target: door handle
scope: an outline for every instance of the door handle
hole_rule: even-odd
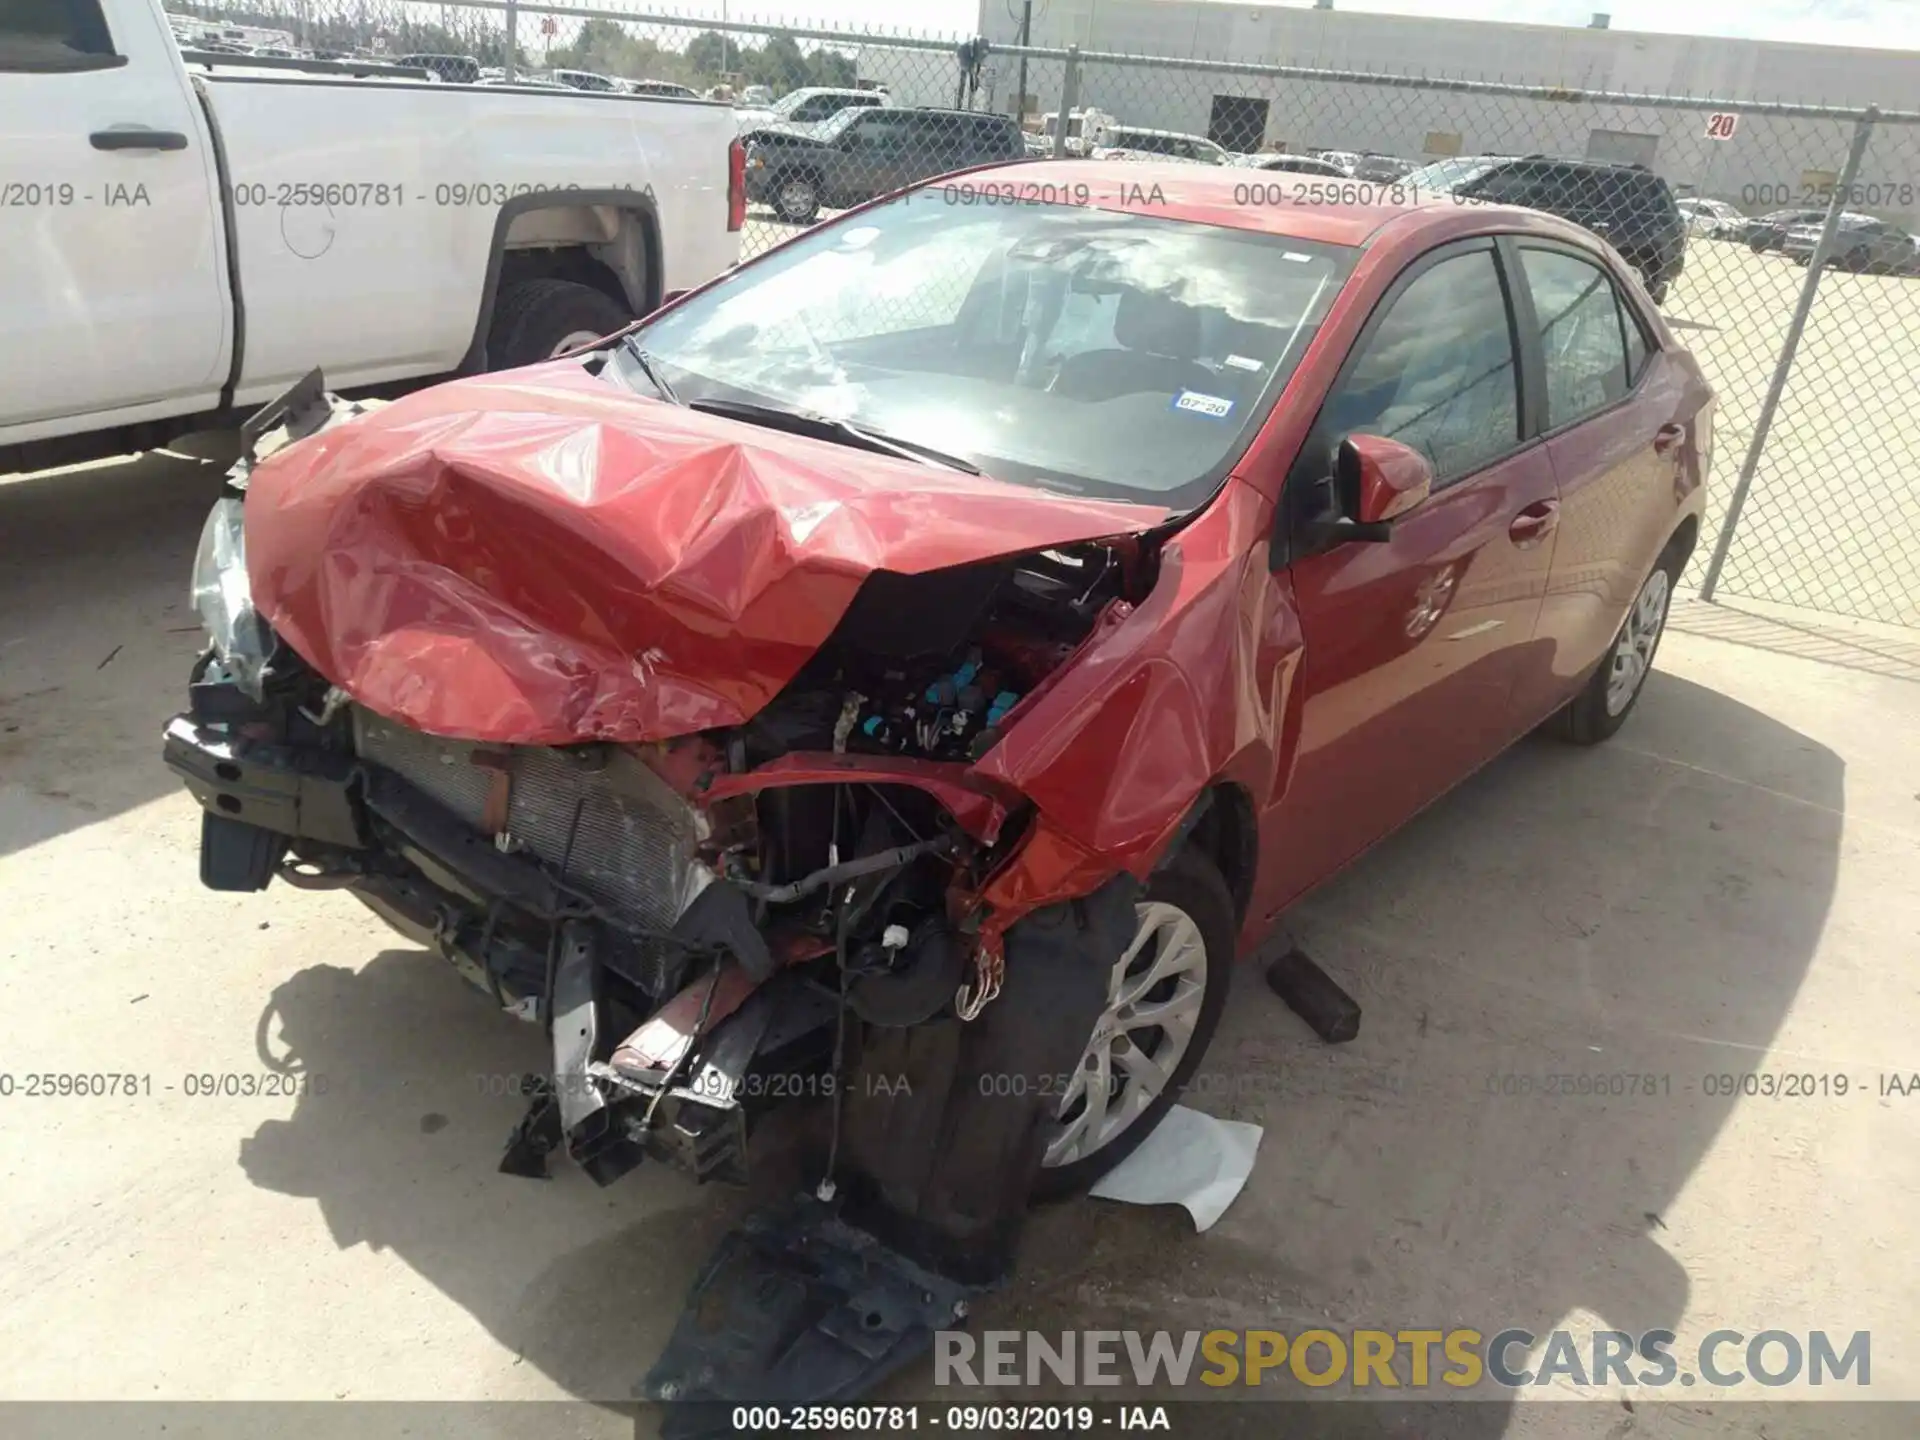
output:
[[[1662,426],[1656,431],[1653,443],[1654,452],[1661,457],[1669,457],[1678,449],[1685,437],[1685,427],[1677,423],[1670,423]]]
[[[1557,528],[1560,507],[1558,500],[1543,500],[1525,507],[1514,517],[1509,527],[1509,538],[1516,549],[1527,549],[1536,546]]]
[[[177,151],[186,149],[188,142],[186,134],[175,131],[163,131],[137,126],[125,126],[93,132],[89,138],[93,148],[103,151]]]

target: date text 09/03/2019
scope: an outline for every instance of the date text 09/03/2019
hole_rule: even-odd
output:
[[[925,1405],[911,1402],[891,1405],[733,1406],[725,1417],[735,1433],[817,1433],[839,1435],[867,1435],[924,1431],[973,1434],[985,1431],[1004,1433],[1077,1433],[1101,1431],[1176,1431],[1167,1406],[1148,1404],[1073,1405],[1056,1404]]]

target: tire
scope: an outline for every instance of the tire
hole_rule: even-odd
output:
[[[503,370],[538,363],[628,326],[634,317],[624,304],[585,284],[550,278],[539,278],[515,283],[503,291],[497,303],[487,342],[488,369]]]
[[[772,191],[772,206],[779,218],[790,223],[807,224],[813,221],[820,209],[820,197],[818,183],[815,178],[804,173],[793,172],[781,176],[774,184]]]
[[[1039,1201],[1059,1199],[1085,1190],[1134,1151],[1164,1118],[1198,1067],[1218,1027],[1228,992],[1238,930],[1232,898],[1216,867],[1198,850],[1182,850],[1153,876],[1137,908],[1144,924],[1159,924],[1161,935],[1132,962],[1135,975],[1158,961],[1164,939],[1176,936],[1182,919],[1191,924],[1204,957],[1204,973],[1191,1032],[1167,1082],[1150,1104],[1119,1127],[1105,1143],[1071,1160],[1045,1163],[1036,1180],[1032,1195]],[[1046,1133],[1051,1147],[1062,1133],[1060,1116],[1083,1113],[1086,1098],[1069,1091]],[[1109,1090],[1114,1102],[1124,1104],[1127,1089],[1138,1082],[1123,1062],[1107,1071],[1121,1088]],[[1161,1002],[1174,998],[1186,976],[1174,974],[1144,992],[1158,995]],[[1152,1058],[1172,1036],[1162,1028],[1151,1050],[1142,1044],[1136,1052]],[[1091,1036],[1082,1071],[1094,1054]]]
[[[1575,744],[1595,745],[1616,734],[1636,706],[1652,669],[1671,604],[1672,591],[1683,562],[1671,548],[1662,555],[1643,582],[1615,640],[1578,695],[1553,717],[1548,727],[1561,738]],[[1624,647],[1631,647],[1640,659],[1623,699],[1614,692],[1614,683]],[[1643,608],[1656,586],[1659,594],[1657,619],[1650,638],[1641,643],[1630,633],[1644,621]]]
[[[1755,239],[1749,242],[1749,247],[1752,252],[1757,255],[1765,253],[1770,247],[1769,242],[1764,239]]]

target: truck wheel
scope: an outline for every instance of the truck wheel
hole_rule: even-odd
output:
[[[628,326],[634,317],[624,305],[585,284],[549,278],[538,278],[513,284],[502,292],[497,303],[487,343],[488,365],[493,370],[516,368],[546,360]]]
[[[1200,1063],[1221,1019],[1235,953],[1236,926],[1232,898],[1216,867],[1202,853],[1186,849],[1155,874],[1136,907],[1138,930],[1125,952],[1116,958],[1108,1003],[1045,1131],[1047,1149],[1032,1193],[1038,1201],[1059,1198],[1086,1189],[1138,1147],[1173,1106]]]
[[[818,186],[812,177],[802,174],[789,174],[781,178],[774,188],[773,207],[780,218],[791,223],[802,224],[811,223],[821,207]]]

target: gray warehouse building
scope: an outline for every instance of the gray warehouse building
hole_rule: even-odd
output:
[[[1031,42],[1037,47],[1470,80],[1644,95],[1669,95],[1920,110],[1920,52],[1617,31],[1597,15],[1589,26],[1560,26],[1462,21],[1242,0],[1034,0]],[[1334,149],[1391,154],[1418,161],[1478,153],[1580,155],[1641,163],[1665,176],[1677,191],[1728,199],[1748,212],[1817,201],[1843,166],[1853,128],[1847,121],[1741,115],[1728,135],[1703,112],[1642,105],[1601,104],[1091,63],[1083,65],[1079,99],[1129,124],[1206,135],[1231,149]],[[1920,135],[1910,131],[1870,145],[1859,175],[1856,207],[1911,223],[1920,212]],[[953,104],[954,69],[927,55],[868,50],[861,71],[889,81],[907,103]],[[1018,66],[1014,56],[990,54],[976,105],[1015,111]],[[1017,41],[1019,0],[981,0],[978,30],[998,47]],[[1062,65],[1038,60],[1028,66],[1029,113],[1058,106]]]

